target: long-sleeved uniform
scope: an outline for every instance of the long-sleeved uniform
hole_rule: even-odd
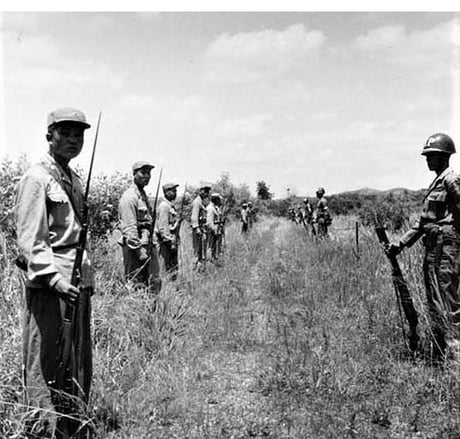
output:
[[[176,237],[176,230],[178,226],[177,215],[177,211],[174,205],[168,200],[164,199],[160,204],[158,210],[157,232],[160,248],[160,255],[162,256],[165,266],[166,271],[172,274],[171,278],[175,279],[177,275],[176,273],[178,269],[178,247],[179,243]]]
[[[69,168],[65,170],[48,153],[23,176],[18,186],[16,197],[16,221],[19,251],[23,258],[26,282],[23,318],[23,369],[27,395],[27,404],[43,410],[29,410],[26,426],[41,437],[51,437],[54,431],[63,432],[78,428],[79,424],[60,416],[60,403],[56,396],[56,361],[60,347],[60,335],[64,306],[54,287],[60,279],[70,282],[81,228],[80,219],[84,197],[80,178]],[[82,280],[79,286],[80,292],[75,309],[74,321],[73,354],[71,361],[72,376],[66,378],[74,380],[79,384],[76,396],[87,402],[90,390],[92,371],[91,333],[90,329],[91,311],[90,299],[94,283],[90,260],[85,250],[81,269]]]
[[[129,280],[146,285],[156,293],[160,292],[161,283],[157,250],[154,241],[152,226],[153,224],[153,218],[149,200],[144,190],[135,185],[127,189],[120,199],[119,206],[119,217],[122,236],[120,244],[123,246],[123,254],[125,275]],[[145,249],[148,255],[147,260],[141,260],[139,256],[141,248]]]
[[[425,284],[428,304],[432,321],[432,326],[435,342],[435,348],[440,354],[444,353],[446,346],[446,341],[460,340],[460,295],[459,290],[460,262],[460,178],[451,168],[447,168],[432,182],[424,199],[423,210],[419,219],[412,228],[401,237],[400,242],[401,247],[410,247],[422,236],[426,250],[423,267]]]
[[[199,194],[192,202],[191,220],[192,234],[192,241],[195,259],[195,268],[200,264],[206,260],[206,227],[205,229],[207,212],[202,199]]]

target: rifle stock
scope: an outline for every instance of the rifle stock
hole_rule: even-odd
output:
[[[401,306],[409,326],[409,347],[412,351],[416,351],[418,349],[419,339],[417,332],[418,320],[418,316],[414,306],[413,301],[408,288],[407,283],[404,278],[398,261],[396,256],[389,254],[386,250],[386,254],[390,262],[392,269],[392,277],[399,308],[401,315]],[[387,249],[390,244],[385,228],[379,225],[375,230],[380,243]],[[406,338],[404,326],[402,326],[404,337]]]

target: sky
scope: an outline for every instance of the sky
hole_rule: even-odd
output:
[[[398,187],[417,189],[428,186],[433,177],[420,153],[426,138],[436,132],[450,133],[460,146],[460,13],[446,12],[140,12],[2,12],[1,17],[1,54],[0,157],[26,154],[33,162],[46,151],[46,115],[55,108],[68,105],[83,110],[94,127],[86,132],[84,152],[73,162],[87,168],[98,112],[103,112],[93,173],[129,172],[132,162],[146,159],[154,164],[152,187],[162,166],[164,180],[195,185],[202,181],[215,181],[225,172],[235,184],[247,183],[254,194],[257,180],[265,180],[277,197],[285,197],[288,188],[297,195],[311,195],[322,185],[328,194],[368,187],[382,190]],[[452,165],[460,172],[460,158],[453,156]]]

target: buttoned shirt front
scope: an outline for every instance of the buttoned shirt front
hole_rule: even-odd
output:
[[[192,201],[191,224],[192,228],[196,228],[201,227],[206,223],[207,212],[202,199],[200,195],[199,195]]]
[[[158,214],[157,231],[159,236],[162,241],[173,241],[175,237],[174,233],[177,226],[177,211],[174,205],[168,200],[164,199],[161,202],[158,208],[159,213]]]
[[[424,199],[422,214],[419,219],[409,231],[404,234],[400,241],[403,246],[411,246],[422,236],[429,227],[435,225],[439,226],[448,225],[453,225],[457,232],[460,232],[460,177],[454,172],[452,168],[448,167],[438,176],[432,182]]]
[[[217,233],[218,229],[221,219],[221,211],[219,207],[217,206],[212,202],[210,202],[206,208],[207,212],[207,219],[206,224],[208,229],[212,230],[215,233]]]
[[[18,186],[16,197],[16,221],[19,251],[27,260],[27,270],[26,274],[28,286],[39,288],[53,286],[61,279],[71,282],[75,258],[81,230],[80,218],[83,210],[84,196],[82,184],[78,175],[71,169],[64,170],[54,159],[51,155],[45,154],[38,163],[32,166],[22,178]],[[81,271],[81,287],[92,287],[94,283],[93,273],[87,249],[84,250]]]
[[[119,203],[119,213],[120,227],[122,234],[122,243],[126,245],[133,250],[139,249],[140,247],[149,245],[152,241],[152,227],[153,221],[150,204],[146,192],[135,184],[127,189],[122,196]]]

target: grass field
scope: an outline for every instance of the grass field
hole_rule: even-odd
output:
[[[335,218],[330,240],[318,242],[307,235],[304,229],[282,219],[265,218],[258,222],[246,241],[239,233],[237,223],[227,229],[226,253],[221,267],[209,266],[205,274],[192,272],[189,230],[184,227],[181,277],[175,284],[166,280],[155,309],[153,299],[142,291],[135,291],[124,285],[121,276],[121,255],[115,239],[95,247],[93,259],[97,269],[98,292],[93,301],[93,320],[95,367],[91,412],[99,438],[432,438],[460,439],[460,366],[449,363],[443,368],[430,366],[429,355],[412,359],[404,342],[388,264],[371,230],[360,229],[360,254],[356,257],[353,218]],[[0,437],[21,437],[21,415],[27,409],[21,406],[20,351],[20,300],[18,273],[4,257],[0,279],[2,305],[0,309]],[[415,247],[400,258],[420,313],[422,342],[426,354],[430,349],[429,327],[423,304],[424,293],[421,281],[421,248]]]

